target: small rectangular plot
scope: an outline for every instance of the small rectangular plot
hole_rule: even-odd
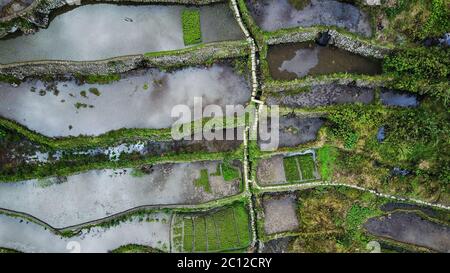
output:
[[[217,226],[219,229],[221,248],[223,250],[234,249],[238,247],[238,243],[234,220],[233,215],[231,209],[228,208],[218,212],[214,215]]]
[[[208,245],[208,251],[216,251],[220,249],[220,246],[215,226],[214,219],[212,215],[210,215],[205,218],[206,222],[207,233]]]
[[[247,209],[243,206],[238,206],[234,208],[235,217],[237,229],[239,235],[240,243],[240,247],[245,247],[249,245],[250,243],[250,234],[249,221],[249,217]]]
[[[289,182],[296,182],[300,180],[301,180],[300,174],[299,173],[297,164],[296,159],[295,157],[287,157],[283,159],[283,163],[286,177],[286,180]]]
[[[207,239],[205,221],[204,217],[198,217],[194,218],[195,237],[194,246],[194,250],[197,252],[204,252],[206,251],[207,243]]]
[[[315,165],[313,157],[311,154],[305,154],[307,155],[302,155],[298,157],[298,161],[300,165],[300,167],[302,174],[303,180],[310,180],[315,178],[314,173],[315,169]]]
[[[183,244],[183,248],[185,252],[192,252],[193,248],[193,238],[194,240],[193,231],[194,233],[193,226],[193,221],[189,218],[184,218],[184,233]]]

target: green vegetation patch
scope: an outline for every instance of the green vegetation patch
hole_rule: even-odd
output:
[[[333,175],[333,171],[337,155],[336,147],[335,149],[334,147],[327,145],[325,145],[317,151],[317,156],[320,168],[320,174],[322,179],[327,181],[331,180],[331,179]]]
[[[226,160],[222,163],[221,164],[222,171],[224,180],[227,181],[232,181],[236,179],[239,179],[240,175],[240,173],[238,169],[236,167],[232,166],[231,162]]]
[[[206,232],[206,226],[205,217],[197,217],[195,218],[194,218],[195,238],[194,251],[197,252],[201,252],[206,250],[207,248],[207,242],[208,238]]]
[[[287,182],[297,182],[302,179],[301,178],[298,168],[297,163],[296,157],[285,157],[283,160],[284,169]]]
[[[110,252],[115,253],[160,253],[163,252],[159,250],[151,247],[149,246],[133,244],[129,244],[129,245],[122,246]]]
[[[202,187],[206,192],[211,193],[211,187],[209,181],[209,177],[207,169],[202,169],[200,172],[200,178],[199,178],[194,181],[194,185],[197,187]]]
[[[250,243],[249,217],[247,208],[241,203],[237,205],[221,208],[220,210],[205,214],[189,215],[178,215],[179,219],[184,222],[184,234],[182,250],[186,252],[209,252],[228,251],[246,248]],[[178,238],[183,236],[181,228],[173,229],[174,238]]]
[[[109,84],[113,82],[118,81],[121,79],[121,75],[117,73],[114,73],[110,74],[102,75],[96,74],[84,75],[80,74],[74,75],[76,79],[82,82],[85,82],[89,84]]]
[[[304,8],[309,4],[310,4],[311,0],[289,0],[289,2],[294,8],[298,10],[302,10]]]
[[[421,47],[417,48],[409,48],[395,53],[384,60],[383,67],[384,73],[393,77],[392,87],[398,89],[415,92],[421,94],[427,94],[440,99],[447,105],[450,101],[450,85],[449,81],[450,73],[450,50],[444,48],[434,47],[428,48]]]
[[[285,173],[287,183],[296,183],[304,181],[312,180],[316,179],[315,171],[316,173],[315,163],[313,155],[309,153],[307,154],[292,156],[290,156],[283,158],[283,162]]]
[[[302,174],[303,181],[304,180],[310,180],[315,178],[314,174],[315,170],[315,163],[312,154],[306,154],[304,155],[298,156],[297,160],[298,160]]]
[[[184,221],[183,243],[183,247],[186,252],[191,252],[193,251],[194,237],[194,233],[193,220],[190,218],[185,218]]]
[[[182,24],[184,44],[187,46],[197,44],[202,42],[201,30],[200,17],[200,10],[195,10],[187,9],[182,11]]]

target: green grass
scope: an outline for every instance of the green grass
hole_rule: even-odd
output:
[[[298,163],[299,163],[302,174],[303,180],[308,180],[313,179],[315,178],[314,173],[315,165],[312,154],[306,154],[297,157]]]
[[[111,253],[161,253],[163,252],[159,250],[151,247],[149,246],[134,244],[128,244],[130,245],[125,245],[120,247],[116,249],[111,251]]]
[[[301,179],[298,169],[296,161],[296,157],[287,157],[283,159],[283,163],[286,177],[287,182],[295,182]]]
[[[333,175],[333,171],[337,155],[337,149],[328,145],[327,145],[320,148],[317,152],[317,156],[320,168],[320,172],[322,180],[330,181]]]
[[[223,177],[225,181],[232,181],[239,178],[240,177],[240,173],[239,172],[235,167],[230,164],[232,163],[228,161],[224,161],[221,165],[223,174]]]
[[[89,88],[89,91],[90,93],[95,95],[96,96],[100,96],[101,94],[101,92],[97,89],[99,88]]]
[[[209,181],[208,171],[206,169],[202,169],[200,172],[200,178],[199,178],[194,181],[194,185],[197,187],[203,187],[203,188],[206,192],[211,193],[211,187]]]
[[[207,236],[206,231],[205,218],[203,217],[196,217],[195,219],[194,217],[195,235],[195,239],[194,250],[197,252],[206,252],[207,248]]]
[[[215,251],[220,249],[220,246],[219,241],[217,237],[214,220],[213,217],[206,217],[207,236],[208,240],[208,251]]]
[[[197,44],[202,42],[201,32],[200,15],[200,11],[198,10],[183,10],[182,15],[182,24],[184,44],[187,46]]]
[[[250,244],[251,239],[250,237],[249,226],[249,222],[248,220],[249,216],[247,211],[244,206],[237,206],[239,207],[235,207],[234,211],[236,220],[237,228],[240,240],[240,244],[242,245],[246,245]]]
[[[353,205],[347,213],[345,222],[346,226],[347,232],[358,240],[365,242],[365,237],[361,230],[362,224],[369,218],[376,216],[380,214],[378,210],[373,208],[358,206],[360,205]]]
[[[186,252],[192,252],[193,248],[194,231],[193,228],[193,221],[189,218],[185,218],[184,221],[184,230],[183,247]]]
[[[215,220],[219,229],[219,236],[221,244],[221,249],[231,249],[236,248],[239,244],[237,236],[233,214],[231,209],[226,209],[220,211],[214,215]]]

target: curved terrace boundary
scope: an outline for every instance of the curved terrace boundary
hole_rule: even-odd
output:
[[[0,64],[0,77],[10,81],[18,80],[22,80],[27,77],[39,76],[43,76],[51,74],[75,74],[88,75],[92,74],[103,75],[115,73],[122,73],[139,68],[153,68],[172,69],[198,65],[209,63],[219,60],[246,56],[250,54],[250,48],[247,41],[241,40],[239,41],[231,41],[208,43],[184,49],[170,51],[166,51],[117,57],[103,60],[89,61],[69,61],[59,60],[37,61],[23,62],[7,64]]]
[[[40,225],[48,229],[53,233],[70,237],[78,233],[83,229],[104,224],[118,219],[122,219],[137,213],[144,212],[142,213],[169,210],[176,212],[180,212],[184,211],[189,212],[203,212],[235,203],[236,202],[240,202],[245,197],[245,193],[239,193],[239,194],[232,196],[199,204],[191,205],[182,204],[164,205],[145,205],[136,207],[105,217],[71,226],[59,228],[53,226],[32,215],[23,212],[0,208],[0,214],[4,214],[10,216],[27,220]]]

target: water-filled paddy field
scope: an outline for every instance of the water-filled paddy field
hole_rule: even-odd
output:
[[[139,206],[185,204],[197,204],[230,196],[239,193],[240,187],[240,165],[221,164],[216,161],[205,162],[165,164],[146,166],[142,169],[94,170],[79,174],[65,177],[26,181],[14,183],[0,183],[0,207],[30,214],[54,227],[61,228],[99,219],[119,213]],[[225,168],[233,173],[234,177],[224,177]]]
[[[312,42],[308,43],[295,43],[275,45],[269,47],[267,58],[269,65],[269,69],[271,77],[277,80],[290,80],[303,77],[310,75],[314,76],[335,73],[347,73],[373,75],[381,73],[381,66],[380,61],[355,54],[332,46],[323,47]]]
[[[54,234],[49,230],[42,226],[19,218],[10,217],[5,215],[0,215],[0,247],[12,249],[23,252],[35,252],[53,253],[57,252],[66,253],[70,252],[103,253],[111,251],[128,244],[136,244],[151,247],[162,250],[168,250],[170,243],[170,214],[162,213],[156,213],[140,217],[134,216],[129,220],[110,227],[94,227],[89,230],[84,229],[80,234],[69,238]]]
[[[272,234],[289,231],[293,231],[299,228],[299,221],[297,216],[296,203],[296,199],[295,195],[277,195],[275,196],[265,195],[263,199],[264,216],[264,230],[266,234]]]
[[[91,4],[77,7],[55,17],[50,23],[47,29],[40,29],[35,35],[14,35],[8,38],[0,39],[0,63],[7,63],[37,60],[95,60],[124,55],[141,54],[146,52],[170,50],[185,48],[181,20],[181,12],[188,7],[177,5],[137,5]],[[188,8],[200,10],[202,42],[207,42],[242,39],[243,35],[230,9],[226,3],[207,6]]]
[[[283,92],[268,97],[267,102],[270,105],[280,105],[294,108],[299,107],[310,107],[327,106],[336,104],[355,103],[361,103],[366,104],[371,103],[374,99],[374,90],[370,88],[341,85],[327,84],[322,85],[316,85],[307,90],[293,94],[286,94]]]
[[[317,25],[332,26],[343,28],[349,31],[357,33],[366,36],[371,36],[371,31],[370,20],[366,13],[360,10],[355,6],[337,1],[333,0],[311,0],[311,3],[303,7],[297,7],[291,4],[294,1],[284,0],[264,0],[260,1],[252,0],[247,0],[247,5],[252,15],[255,19],[258,25],[263,29],[267,31],[274,31],[281,28],[304,27],[309,27]],[[299,3],[308,1],[296,1]]]
[[[318,133],[320,129],[324,123],[323,119],[316,117],[300,117],[293,115],[288,115],[284,116],[279,116],[279,127],[278,144],[274,141],[268,140],[264,140],[260,139],[258,140],[260,147],[263,143],[267,149],[272,148],[292,147],[296,146],[313,141],[317,138]],[[268,131],[270,132],[272,129],[272,124],[269,120],[268,125]]]
[[[364,228],[370,233],[374,235],[395,240],[401,242],[423,247],[437,251],[448,253],[450,250],[450,227],[427,220],[415,213],[407,212],[394,212],[387,216],[376,218],[371,218],[364,224]]]
[[[97,135],[121,128],[166,128],[171,126],[178,118],[171,117],[172,107],[181,104],[189,106],[192,110],[194,106],[194,97],[201,97],[203,106],[214,104],[224,107],[228,105],[246,104],[250,97],[250,91],[244,77],[236,74],[230,66],[217,64],[207,68],[187,68],[171,72],[163,72],[156,69],[140,70],[127,73],[119,80],[105,85],[85,83],[81,84],[74,80],[47,82],[31,79],[24,82],[17,87],[4,83],[0,83],[0,115],[6,118],[11,119],[35,131],[48,136],[62,136]]]

